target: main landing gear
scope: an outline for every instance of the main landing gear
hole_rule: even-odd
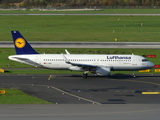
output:
[[[84,72],[83,75],[83,79],[86,79],[88,76],[88,74]]]

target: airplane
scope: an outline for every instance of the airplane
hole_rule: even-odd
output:
[[[66,54],[41,54],[36,52],[27,41],[21,34],[19,31],[11,31],[11,32],[13,39],[16,52],[17,55],[12,55],[8,57],[11,60],[22,63],[37,67],[47,68],[48,69],[65,70],[78,71],[82,71],[83,73],[83,79],[87,78],[89,72],[99,76],[109,76],[111,71],[130,71],[143,70],[153,68],[154,64],[142,56],[131,54],[132,55],[114,54],[71,54],[66,50],[65,49]]]

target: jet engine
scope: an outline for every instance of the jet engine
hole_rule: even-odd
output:
[[[74,66],[69,68],[71,70],[78,71],[82,71],[82,68],[77,66]]]
[[[97,68],[95,72],[96,72],[97,75],[102,76],[109,76],[110,74],[110,68],[108,67],[101,67]]]

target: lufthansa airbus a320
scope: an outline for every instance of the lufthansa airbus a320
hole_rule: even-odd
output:
[[[83,78],[87,78],[88,74],[86,73],[90,72],[97,75],[102,76],[109,76],[111,71],[117,71],[115,70],[126,71],[132,71],[149,69],[153,67],[154,65],[153,63],[149,61],[144,57],[138,55],[130,54],[132,55],[128,55],[102,54],[70,54],[66,49],[66,54],[40,54],[35,51],[26,40],[19,32],[20,31],[11,31],[14,43],[15,48],[17,55],[12,55],[8,57],[11,60],[22,63],[38,67],[46,68],[51,69],[63,70],[82,71],[83,73]]]

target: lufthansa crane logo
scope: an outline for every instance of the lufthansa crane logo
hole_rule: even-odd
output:
[[[24,39],[22,38],[17,38],[15,41],[15,46],[18,48],[23,48],[24,47],[26,43]]]

